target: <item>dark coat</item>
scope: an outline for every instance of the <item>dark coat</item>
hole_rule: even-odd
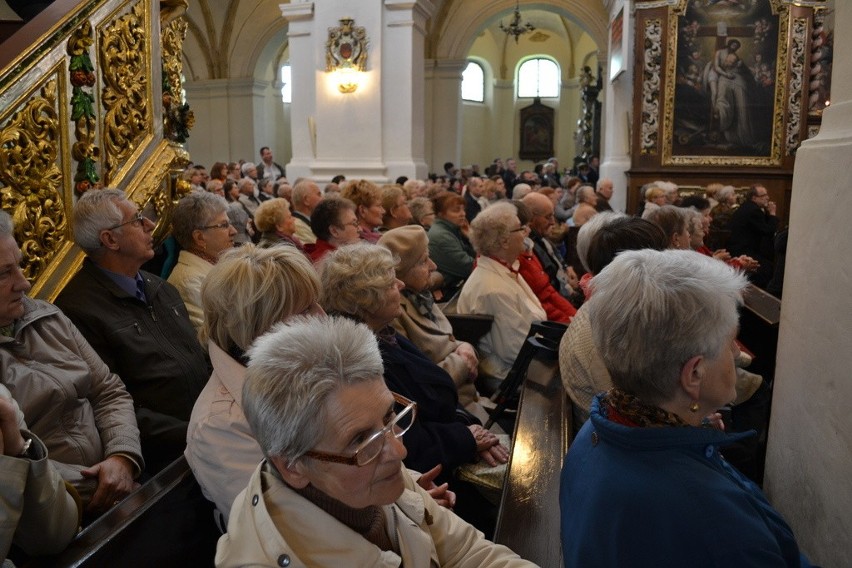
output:
[[[87,257],[81,269],[64,288],[55,303],[71,320],[111,370],[119,375],[134,401],[145,461],[155,469],[178,457],[185,446],[187,425],[194,404],[211,372],[207,357],[190,322],[186,308],[177,290],[169,283],[152,274],[142,271],[148,304],[123,291]]]
[[[385,368],[384,379],[389,389],[418,403],[416,420],[411,428],[401,439],[409,453],[403,463],[409,468],[422,472],[428,471],[440,463],[443,467],[441,476],[435,482],[439,484],[450,479],[453,471],[459,466],[474,459],[476,452],[475,440],[467,425],[480,423],[459,407],[456,387],[451,377],[434,363],[406,338],[396,332],[396,345],[382,339],[379,344]]]

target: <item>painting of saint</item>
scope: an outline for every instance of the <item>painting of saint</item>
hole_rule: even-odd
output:
[[[674,100],[672,126],[671,156],[722,156],[769,157],[772,149],[775,92],[778,85],[776,64],[779,34],[779,16],[773,13],[770,0],[689,0],[682,16],[678,16],[677,53],[674,72]]]

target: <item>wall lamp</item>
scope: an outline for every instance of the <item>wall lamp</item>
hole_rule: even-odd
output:
[[[360,84],[362,73],[366,70],[368,41],[364,27],[354,26],[353,18],[342,18],[339,26],[328,28],[328,39],[326,45],[326,71],[332,75],[338,89],[342,93],[350,93],[355,92]]]

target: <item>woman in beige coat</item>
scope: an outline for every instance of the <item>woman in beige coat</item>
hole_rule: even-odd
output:
[[[341,318],[307,318],[284,323],[257,341],[251,351],[243,400],[246,417],[267,458],[255,471],[247,487],[235,501],[226,535],[219,540],[216,557],[218,567],[245,566],[331,567],[346,566],[395,567],[402,566],[510,567],[531,565],[506,548],[483,539],[482,534],[447,509],[441,507],[414,483],[401,464],[407,452],[400,439],[416,419],[416,404],[389,391],[382,378],[383,363],[376,339],[368,326]]]
[[[460,404],[466,407],[478,398],[473,382],[477,375],[478,358],[474,348],[471,344],[455,339],[450,322],[435,304],[429,287],[431,275],[436,268],[429,256],[427,232],[416,224],[387,231],[378,242],[400,258],[395,275],[406,285],[401,291],[402,314],[391,323],[395,329],[413,343],[434,362],[451,376],[458,390]]]

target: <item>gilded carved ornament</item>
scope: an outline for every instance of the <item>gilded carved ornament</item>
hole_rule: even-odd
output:
[[[62,193],[63,176],[57,161],[58,150],[61,146],[57,104],[57,78],[52,78],[46,82],[37,94],[31,98],[0,127],[0,194],[4,210],[10,213],[14,220],[16,241],[21,245],[24,261],[24,275],[33,281],[42,273],[61,247],[67,235],[67,220]]]
[[[146,27],[147,2],[140,1],[133,6],[130,12],[118,18],[107,26],[99,30],[99,60],[103,84],[101,102],[106,112],[103,119],[104,178],[106,185],[110,183],[146,135],[152,131],[151,114],[147,93],[150,86],[147,57],[150,53],[147,40]]]

